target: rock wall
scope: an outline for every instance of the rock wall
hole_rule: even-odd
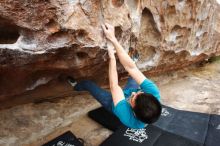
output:
[[[129,51],[130,46],[139,58],[137,65],[145,72],[151,74],[156,74],[185,67],[186,66],[207,59],[211,56],[220,54],[220,5],[219,0],[159,0],[155,1],[151,0],[51,0],[33,0],[29,1],[17,0],[0,0],[0,102],[12,102],[15,97],[26,93],[31,96],[31,92],[44,85],[48,84],[62,75],[60,74],[73,75],[76,79],[90,78],[96,80],[100,83],[107,80],[107,68],[108,64],[105,46],[112,46],[105,38],[101,26],[102,22],[107,22],[115,26],[116,36],[120,42],[127,51]],[[119,72],[120,74],[125,72],[123,68],[119,66]],[[45,92],[37,96],[44,98]]]

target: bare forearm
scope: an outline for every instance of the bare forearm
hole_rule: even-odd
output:
[[[115,38],[112,42],[114,45],[116,49],[116,52],[122,65],[123,65],[126,71],[128,71],[128,72],[133,79],[139,84],[141,84],[146,78],[144,74],[139,70],[134,62],[130,57],[128,54],[119,43]]]
[[[134,62],[130,57],[128,54],[120,44],[117,40],[118,39],[114,39],[112,42],[115,48],[116,48],[116,52],[122,65],[123,65],[126,70],[132,69],[136,67],[136,66]]]
[[[118,75],[116,65],[116,61],[115,57],[111,58],[110,56],[109,67],[109,76],[110,88],[111,92],[114,105],[115,107],[121,100],[125,99],[124,94],[121,88],[118,84]]]
[[[146,78],[143,73],[139,70],[134,62],[123,48],[119,43],[115,37],[115,35],[114,30],[115,32],[114,26],[106,23],[102,25],[103,30],[106,36],[113,44],[116,50],[116,52],[122,65],[123,65],[126,70],[138,84],[141,84]],[[117,85],[115,90],[112,90],[112,93],[114,93],[114,91],[121,91],[121,89],[118,85],[118,79],[116,68],[115,66],[115,70],[111,69],[113,68],[111,64],[111,62],[109,68],[109,73],[110,85],[116,85]],[[117,82],[115,82],[116,80]],[[114,87],[116,86],[112,86]]]
[[[109,78],[110,88],[112,88],[114,86],[118,85],[118,75],[116,65],[116,61],[115,57],[111,58],[110,57],[109,66]]]

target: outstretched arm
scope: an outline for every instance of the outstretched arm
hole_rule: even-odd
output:
[[[128,70],[128,72],[132,77],[138,84],[141,84],[146,78],[142,72],[138,69],[135,63],[130,57],[120,44],[117,40],[114,33],[114,27],[108,24],[106,24],[102,26],[106,36],[113,44],[116,50],[118,56],[121,63],[124,67],[127,72]]]
[[[115,60],[114,50],[112,48],[108,48],[108,52],[110,60],[109,63],[109,78],[110,88],[113,100],[114,105],[116,106],[117,104],[118,103],[125,98],[123,92],[121,88],[118,84],[118,76],[116,64],[116,58]]]

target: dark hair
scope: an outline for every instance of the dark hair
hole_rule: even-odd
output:
[[[145,123],[150,124],[156,122],[158,119],[160,117],[162,108],[160,102],[151,94],[146,93],[142,93],[138,95],[137,96],[135,100],[135,105],[133,109],[135,114],[138,119]]]

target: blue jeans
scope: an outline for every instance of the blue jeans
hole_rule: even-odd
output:
[[[113,102],[111,93],[101,88],[95,83],[92,81],[88,80],[84,80],[80,82],[75,85],[74,90],[79,91],[88,91],[102,106],[107,110],[111,112],[112,112],[112,104]],[[131,88],[135,88],[135,89],[139,87],[135,80],[130,77],[129,77],[125,86],[123,89],[124,90]]]

